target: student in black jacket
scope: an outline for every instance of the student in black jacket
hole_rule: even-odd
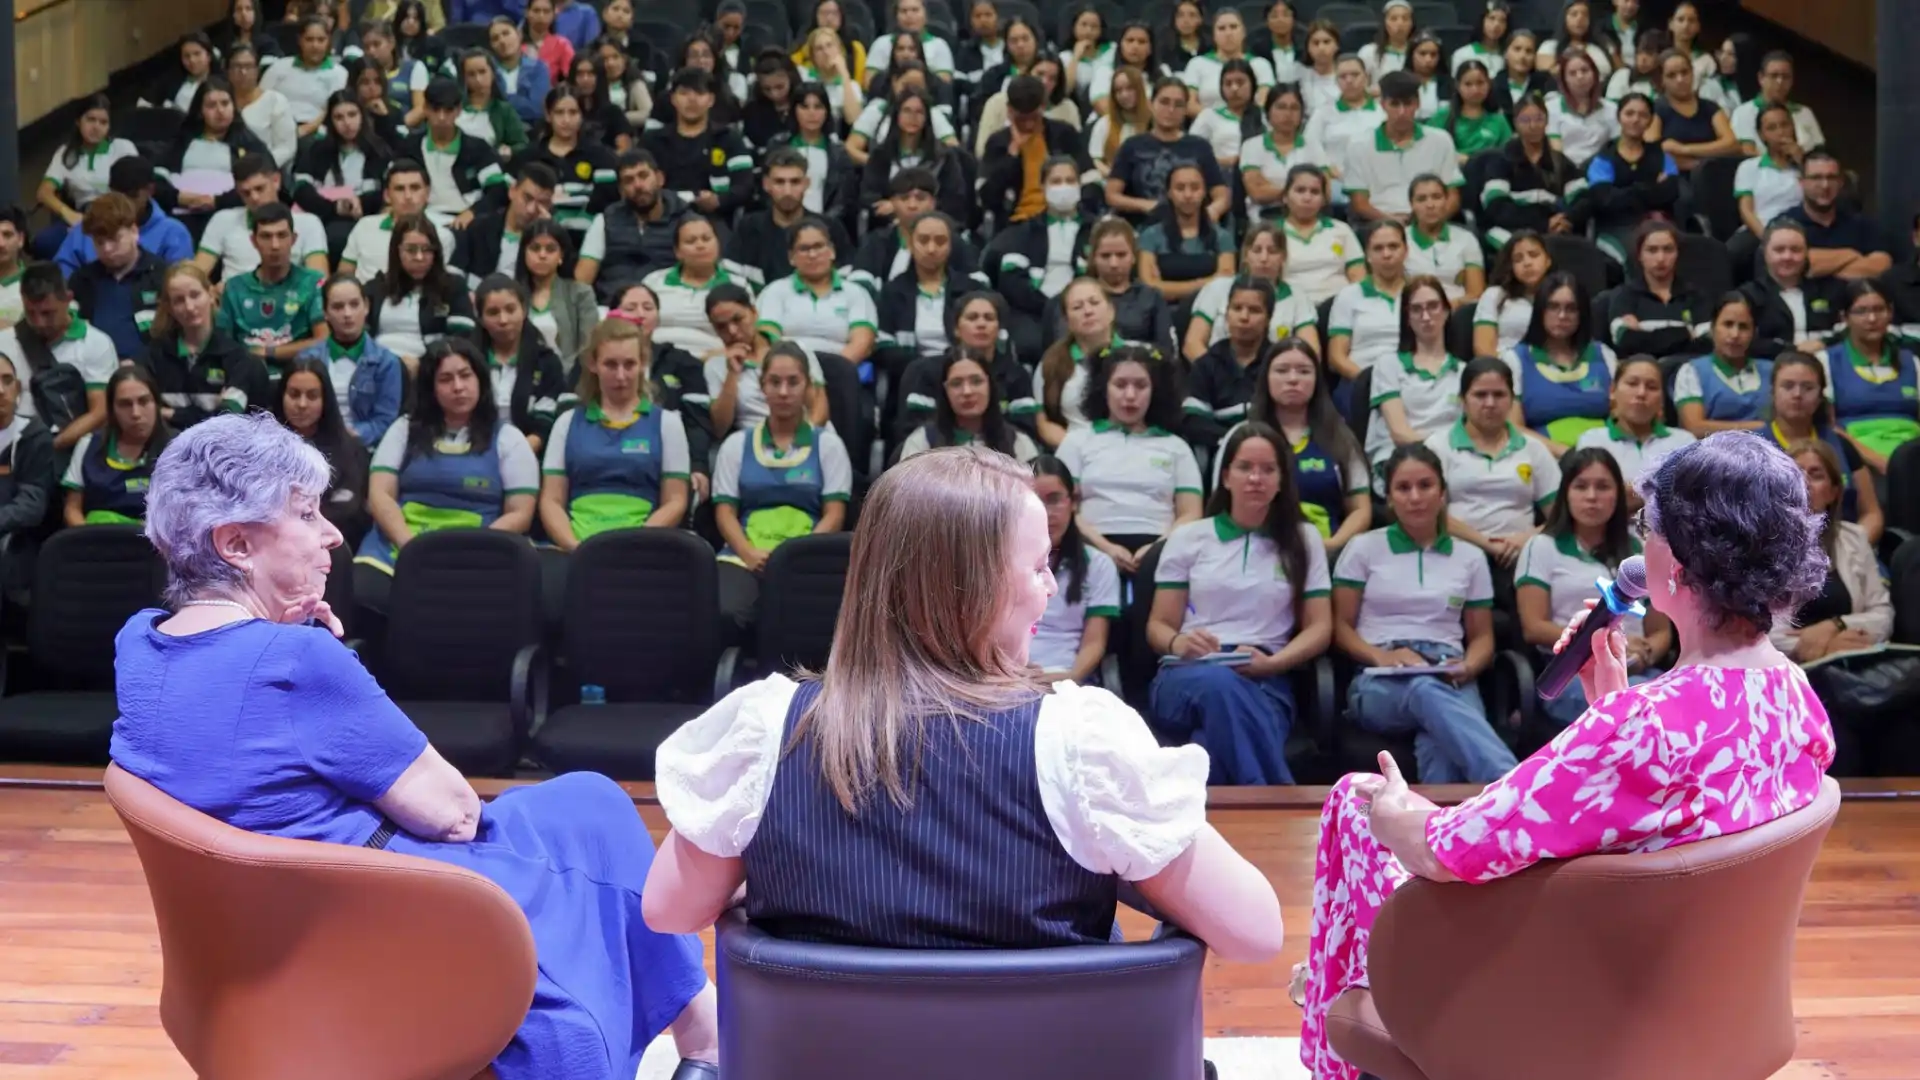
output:
[[[1075,210],[1082,206],[1090,210],[1098,206],[1101,178],[1085,148],[1083,135],[1066,123],[1046,117],[1046,90],[1040,79],[1030,75],[1015,76],[1006,90],[1009,127],[992,135],[986,142],[979,196],[984,212],[1003,226],[1066,211],[1053,205],[1048,191],[1061,183],[1053,177],[1053,161],[1065,156],[1078,168],[1073,186],[1079,189]],[[1037,175],[1038,184],[1030,187],[1026,181],[1026,161],[1037,155],[1046,165]]]
[[[880,368],[887,373],[892,391],[882,416],[897,416],[904,371],[917,358],[943,356],[951,344],[950,331],[961,299],[986,283],[983,275],[964,273],[951,259],[958,230],[952,219],[936,211],[919,215],[911,222],[908,240],[911,268],[887,282],[877,299],[878,342],[874,356]],[[921,302],[938,299],[938,306]]]
[[[713,121],[715,93],[713,74],[697,68],[676,71],[670,84],[671,120],[663,127],[643,133],[640,146],[652,154],[665,178],[665,185],[717,223],[726,221],[751,198],[753,161],[750,150],[738,133]]]
[[[891,103],[892,111],[886,134],[875,144],[863,169],[860,202],[871,214],[871,226],[877,228],[897,219],[897,212],[889,196],[891,179],[905,168],[924,168],[936,177],[936,208],[961,223],[970,219],[972,201],[957,151],[940,143],[932,131],[933,102],[929,94],[914,87],[900,91]]]
[[[1781,218],[1766,228],[1760,243],[1761,266],[1754,279],[1739,287],[1755,314],[1755,331],[1749,354],[1760,359],[1771,359],[1783,352],[1792,350],[1817,355],[1828,347],[1845,305],[1844,283],[1833,277],[1808,278],[1809,263],[1807,237],[1797,222]]]
[[[860,170],[835,131],[827,89],[819,83],[808,83],[799,88],[792,110],[793,128],[773,139],[768,148],[769,153],[782,148],[791,148],[803,156],[810,182],[804,203],[809,211],[831,219],[845,228],[852,228],[857,222],[856,215]]]
[[[1081,212],[1080,163],[1064,155],[1051,157],[1043,167],[1041,179],[1048,203],[1043,212],[1010,226],[995,235],[987,248],[984,271],[1010,307],[1007,328],[1018,356],[1036,361],[1049,343],[1042,333],[1048,303],[1060,294],[1072,279],[1087,272],[1087,250],[1095,220]]]
[[[213,71],[215,52],[207,33],[195,30],[182,37],[176,46],[178,65],[140,97],[140,105],[171,109],[183,113],[191,111],[189,103]]]
[[[392,159],[392,147],[368,124],[365,110],[351,88],[330,95],[320,138],[308,144],[297,156],[294,173],[293,199],[297,206],[319,218],[326,226],[330,260],[337,262],[355,223],[365,215],[378,215],[384,208],[384,177]]]
[[[15,360],[0,353],[0,465],[6,466],[0,473],[0,589],[9,603],[21,604],[26,601],[38,539],[51,508],[57,479],[52,433],[39,420],[20,415],[17,409],[21,395],[27,392]]]
[[[564,83],[551,89],[544,103],[545,120],[520,158],[515,173],[524,181],[528,174],[524,166],[537,164],[551,176],[549,213],[572,231],[577,244],[594,218],[619,198],[617,157],[614,151],[591,137],[584,127],[584,102],[577,92]]]
[[[1515,234],[1526,230],[1541,234],[1572,229],[1567,212],[1568,205],[1588,186],[1583,173],[1543,137],[1531,146],[1523,136],[1515,135],[1489,162],[1481,195],[1483,228],[1494,247],[1502,246]],[[1528,108],[1542,107],[1533,103],[1538,99],[1529,99]]]
[[[223,412],[243,412],[253,408],[270,408],[273,404],[272,384],[266,365],[232,337],[215,328],[215,292],[206,271],[192,263],[180,263],[164,272],[162,294],[146,353],[140,358],[159,386],[161,417],[177,432]]]
[[[1711,313],[1710,301],[1677,275],[1680,232],[1670,221],[1649,221],[1636,233],[1631,250],[1632,265],[1639,273],[1629,273],[1627,282],[1609,292],[1607,323],[1602,332],[1619,356],[1646,354],[1658,357],[1693,355],[1710,350]]]
[[[1569,202],[1568,216],[1574,232],[1585,232],[1590,222],[1596,233],[1596,244],[1617,260],[1626,263],[1627,243],[1640,224],[1656,213],[1676,217],[1680,193],[1677,164],[1660,146],[1646,144],[1644,137],[1653,119],[1653,105],[1647,96],[1631,92],[1618,104],[1618,116],[1622,135],[1588,161],[1586,189]]]
[[[513,275],[518,264],[522,235],[537,221],[549,219],[555,211],[557,180],[552,170],[539,161],[524,161],[519,166],[516,179],[503,208],[475,218],[470,227],[456,234],[452,265],[465,274],[469,284],[475,286],[483,279],[494,274]]]
[[[902,225],[889,228],[875,228],[866,233],[855,255],[850,276],[878,299],[886,283],[910,271],[912,262]],[[889,189],[897,221],[910,223],[921,215],[934,211],[938,186],[934,173],[915,167],[902,170],[892,178]],[[961,236],[953,240],[949,258],[954,267],[962,276],[975,275],[979,265],[979,256],[971,244]]]
[[[783,147],[768,154],[762,172],[761,185],[768,208],[745,215],[727,243],[724,258],[740,265],[757,289],[794,273],[789,254],[789,231],[808,216],[804,200],[810,184],[807,159],[796,149]],[[850,265],[855,245],[839,220],[823,216],[834,249],[838,266]]]
[[[560,359],[529,321],[530,304],[527,290],[511,277],[495,274],[482,281],[474,296],[479,325],[473,333],[474,345],[487,360],[496,402],[504,416],[525,435],[531,448],[538,456],[558,414],[573,405],[576,399]]]
[[[444,163],[454,180],[453,191],[435,181],[431,187],[428,209],[449,219],[454,230],[466,228],[477,216],[497,210],[504,204],[507,181],[498,153],[482,139],[466,136],[458,126],[463,107],[459,86],[450,79],[436,78],[427,87],[427,127],[408,139],[401,149],[399,156],[426,164],[429,178],[435,175],[436,163]]]
[[[234,191],[218,196],[181,191],[176,184],[187,174],[231,173],[236,160],[249,154],[272,155],[264,142],[249,129],[238,109],[232,88],[222,75],[208,76],[195,94],[179,136],[155,164],[159,180],[157,198],[162,208],[187,220],[241,203]]]
[[[1543,98],[1557,89],[1554,79],[1536,69],[1537,37],[1531,30],[1521,29],[1513,32],[1508,41],[1505,54],[1506,64],[1504,73],[1494,77],[1492,90],[1487,103],[1488,107],[1502,111],[1511,123],[1517,105],[1526,98],[1537,95]]]

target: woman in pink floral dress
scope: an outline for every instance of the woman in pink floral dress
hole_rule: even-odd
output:
[[[1326,1041],[1324,1022],[1332,1002],[1348,988],[1367,983],[1366,958],[1372,922],[1389,893],[1414,874],[1439,882],[1485,883],[1519,872],[1538,861],[1591,854],[1651,851],[1756,827],[1811,804],[1834,754],[1827,715],[1797,666],[1767,640],[1775,611],[1792,610],[1818,591],[1826,573],[1818,515],[1809,511],[1798,467],[1770,442],[1746,433],[1722,433],[1680,450],[1642,476],[1638,486],[1647,503],[1634,523],[1644,539],[1651,604],[1673,621],[1682,648],[1667,675],[1628,687],[1623,639],[1617,629],[1595,642],[1595,658],[1580,675],[1591,708],[1549,744],[1469,801],[1443,810],[1408,789],[1390,755],[1381,754],[1382,776],[1350,775],[1336,785],[1323,811],[1308,955],[1296,976],[1296,997],[1304,1001],[1302,1061],[1317,1080],[1353,1080],[1359,1071],[1336,1056]]]

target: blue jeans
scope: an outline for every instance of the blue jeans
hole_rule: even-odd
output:
[[[1419,778],[1422,783],[1487,783],[1502,777],[1518,764],[1512,751],[1491,726],[1476,685],[1456,686],[1440,676],[1394,676],[1357,675],[1349,689],[1348,711],[1363,729],[1384,736],[1414,735]],[[1423,655],[1430,663],[1442,664],[1460,660],[1461,651],[1433,642],[1397,641],[1384,646],[1388,649],[1404,647]]]
[[[1558,698],[1543,699],[1540,706],[1541,713],[1559,727],[1564,728],[1580,718],[1590,705],[1576,679]],[[1656,670],[1629,675],[1629,685],[1639,685],[1659,676],[1663,672]]]
[[[1153,727],[1167,736],[1204,747],[1211,758],[1209,785],[1290,785],[1295,783],[1283,754],[1294,716],[1294,703],[1289,675],[1252,679],[1222,665],[1185,665],[1161,668],[1152,683],[1149,702]]]

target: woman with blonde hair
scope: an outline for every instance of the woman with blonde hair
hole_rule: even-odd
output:
[[[1105,110],[1094,119],[1088,130],[1086,149],[1103,178],[1107,177],[1122,144],[1131,137],[1149,131],[1152,123],[1150,94],[1146,78],[1139,70],[1130,66],[1121,66],[1113,72]]]
[[[1138,280],[1139,252],[1137,232],[1124,218],[1108,215],[1098,220],[1088,234],[1085,258],[1087,276],[1100,283],[1114,312],[1114,330],[1120,338],[1149,344],[1171,355],[1174,340],[1170,307],[1158,292]],[[1065,313],[1062,303],[1049,303],[1042,331],[1046,341],[1056,342],[1066,334]]]
[[[1066,334],[1046,350],[1034,372],[1034,397],[1041,407],[1036,422],[1041,441],[1051,448],[1059,446],[1070,431],[1088,424],[1082,405],[1088,375],[1101,351],[1123,342],[1115,327],[1115,311],[1104,286],[1090,278],[1079,278],[1070,283],[1057,299],[1066,321]]]
[[[825,27],[818,27],[807,36],[801,50],[794,55],[803,82],[819,82],[828,92],[827,97],[836,123],[858,117],[864,108],[865,96],[850,67],[852,63],[837,32]]]
[[[1040,682],[1030,668],[1029,646],[1055,589],[1047,515],[1025,467],[979,446],[934,449],[882,474],[866,500],[852,549],[847,588],[826,670],[799,683],[779,675],[737,691],[661,745],[657,772],[662,804],[671,825],[643,895],[649,927],[705,928],[744,890],[747,919],[774,936],[893,948],[1026,948],[1110,941],[1119,881],[1132,881],[1153,905],[1229,961],[1268,961],[1283,945],[1282,915],[1270,883],[1204,822],[1206,753],[1193,748],[1161,748],[1139,716],[1108,691]]]
[[[561,414],[553,424],[543,454],[538,516],[556,547],[569,552],[590,537],[613,529],[678,526],[688,509],[690,464],[686,433],[677,411],[658,407],[651,397],[649,374],[651,347],[644,330],[624,320],[608,319],[596,327],[578,372],[578,406]]]
[[[208,273],[196,263],[182,261],[164,271],[144,362],[159,388],[160,416],[176,430],[183,430],[221,411],[243,412],[252,407],[268,407],[271,397],[271,384],[265,365],[239,342],[215,326],[216,292]]]

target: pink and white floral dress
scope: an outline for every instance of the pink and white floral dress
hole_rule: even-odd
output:
[[[1462,883],[1484,883],[1517,873],[1539,861],[1600,853],[1648,852],[1749,829],[1803,808],[1814,800],[1834,754],[1833,734],[1825,711],[1797,665],[1766,668],[1685,667],[1603,698],[1553,741],[1471,799],[1430,816],[1425,837],[1437,857]],[[1331,1004],[1345,989],[1367,983],[1366,959],[1371,926],[1386,897],[1411,875],[1375,838],[1348,776],[1337,783],[1324,808],[1316,862],[1301,1061],[1317,1080],[1354,1080],[1359,1070],[1339,1059],[1326,1042],[1324,1021]]]

